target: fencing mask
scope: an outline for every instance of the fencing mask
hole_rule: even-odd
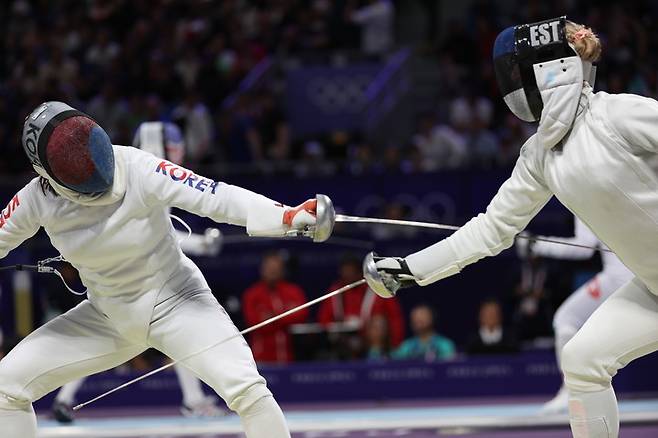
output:
[[[113,186],[115,168],[115,158],[112,144],[107,134],[92,118],[62,102],[50,101],[40,105],[26,118],[22,134],[22,144],[29,159],[37,173],[54,181],[65,188],[81,194],[96,194],[105,192]]]
[[[178,126],[173,123],[167,122],[144,122],[138,128],[133,141],[134,146],[151,153],[157,157],[166,159],[176,164],[182,165],[185,157],[185,146],[182,133]]]
[[[527,122],[540,121],[538,132],[543,139],[546,147],[552,147],[565,135],[574,120],[585,77],[592,85],[594,70],[591,63],[582,60],[567,39],[566,32],[566,16],[544,21],[509,27],[499,34],[494,44],[493,55],[494,67],[499,88],[507,105],[516,116]]]

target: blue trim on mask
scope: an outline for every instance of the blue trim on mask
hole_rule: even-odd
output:
[[[90,133],[88,145],[90,156],[95,166],[94,174],[85,182],[70,188],[81,193],[87,194],[104,192],[111,188],[113,183],[115,162],[113,147],[110,139],[106,132],[98,126],[94,126]]]
[[[515,52],[515,26],[511,26],[502,31],[497,37],[494,44],[493,53],[493,60],[503,55]]]

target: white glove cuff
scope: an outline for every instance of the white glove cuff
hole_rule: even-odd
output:
[[[285,207],[281,204],[268,199],[264,197],[252,200],[248,208],[246,228],[249,235],[256,237],[283,237],[288,228],[283,222],[283,215],[285,211]]]
[[[460,272],[461,268],[457,262],[458,258],[456,253],[452,248],[447,240],[443,240],[435,244],[420,251],[406,257],[405,259],[410,270],[416,279],[416,282],[421,286],[425,286],[444,278],[451,276]]]

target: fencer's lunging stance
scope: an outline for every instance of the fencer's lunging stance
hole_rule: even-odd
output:
[[[613,252],[601,251],[602,270],[570,295],[560,306],[554,315],[553,322],[556,355],[560,364],[561,352],[565,345],[576,333],[595,310],[614,292],[633,278],[633,274],[619,259]],[[557,240],[589,247],[585,248],[553,244],[549,242],[539,241],[533,242],[526,239],[519,239],[515,242],[520,254],[568,260],[583,260],[592,257],[596,247],[608,249],[584,223],[576,217],[574,221],[574,236],[570,238],[544,237],[553,240]],[[568,408],[568,391],[563,384],[556,396],[542,407],[542,413],[549,414],[566,412]]]
[[[217,182],[133,147],[114,146],[102,128],[86,115],[61,102],[48,102],[39,106],[26,118],[22,139],[28,158],[39,175],[16,194],[3,212],[0,222],[0,258],[43,227],[55,248],[77,269],[88,291],[87,299],[70,311],[50,321],[29,335],[0,362],[0,421],[3,438],[35,438],[37,421],[30,403],[67,382],[117,366],[151,346],[174,359],[180,359],[235,335],[238,331],[212,294],[206,281],[196,265],[182,253],[170,220],[169,207],[176,207],[221,222],[244,226],[251,236],[278,236],[315,224],[315,200],[291,208],[239,187]],[[290,437],[289,432],[281,410],[258,372],[250,350],[241,336],[184,361],[185,365],[218,393],[241,418],[247,438]]]
[[[459,272],[466,266],[484,257],[496,255],[513,244],[514,238],[554,195],[601,239],[635,275],[600,306],[562,350],[561,366],[569,393],[570,422],[573,435],[578,438],[618,437],[619,427],[617,402],[611,383],[612,377],[631,360],[658,350],[658,179],[647,162],[658,150],[658,101],[634,95],[592,92],[592,61],[596,61],[601,51],[598,39],[590,29],[561,18],[507,28],[497,37],[493,53],[496,76],[506,103],[514,114],[526,121],[539,120],[538,132],[526,141],[510,178],[502,185],[485,212],[474,218],[448,238],[405,258],[368,258],[364,264],[369,283],[385,295],[408,282],[426,285]]]
[[[183,165],[186,149],[183,135],[179,127],[173,123],[153,121],[141,123],[136,132],[133,145],[160,158],[164,158],[176,165]],[[204,394],[200,380],[188,369],[182,364],[176,364],[174,367],[183,396],[181,411],[184,416],[199,417],[215,417],[223,415],[224,411],[216,405],[216,398]],[[174,232],[184,254],[202,256],[216,256],[219,252],[221,241],[221,232],[215,228],[209,228],[202,234],[184,232],[175,229]],[[63,386],[57,393],[52,409],[53,416],[59,423],[70,423],[75,419],[72,407],[75,401],[75,395],[86,379],[82,378],[70,382]]]

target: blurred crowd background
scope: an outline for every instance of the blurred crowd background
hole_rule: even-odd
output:
[[[520,146],[532,130],[509,114],[497,93],[491,62],[491,49],[498,31],[509,25],[563,14],[591,25],[603,39],[605,58],[598,73],[596,89],[656,96],[658,88],[654,53],[658,45],[655,27],[658,5],[650,1],[627,2],[562,0],[550,2],[527,0],[449,2],[438,0],[273,0],[269,1],[141,0],[37,1],[17,0],[3,2],[2,79],[0,83],[0,137],[5,153],[0,168],[3,174],[25,172],[26,167],[20,151],[19,132],[24,116],[42,100],[62,99],[94,116],[117,144],[130,144],[137,125],[145,119],[175,120],[184,125],[190,165],[202,164],[209,174],[229,169],[301,172],[300,162],[315,163],[321,172],[426,172],[470,166],[508,166],[514,162]],[[408,48],[412,54],[404,62],[411,84],[406,97],[405,122],[387,125],[388,135],[370,136],[365,126],[325,126],[309,132],[289,122],[299,104],[286,89],[290,87],[304,88],[309,84],[290,83],[289,70],[311,65],[329,69],[353,64],[382,65],[401,48]],[[334,93],[336,102],[352,93],[366,93],[373,81],[356,81],[351,84],[330,83],[324,87],[308,88],[308,93]],[[251,73],[254,83],[240,84]]]
[[[658,3],[650,1],[629,2],[560,0],[453,1],[431,0],[183,0],[14,0],[1,3],[0,92],[0,182],[7,193],[32,175],[19,142],[24,117],[43,100],[62,100],[92,115],[105,129],[116,144],[131,145],[136,127],[145,120],[175,121],[184,131],[188,166],[210,177],[230,180],[234,177],[298,184],[305,178],[371,177],[376,181],[400,181],[401,186],[421,183],[399,177],[419,174],[438,180],[449,174],[456,181],[479,170],[504,172],[512,166],[524,141],[536,128],[513,117],[498,94],[491,62],[492,45],[498,32],[511,24],[536,21],[564,14],[595,29],[603,41],[604,52],[594,88],[612,93],[628,92],[658,97],[656,56]],[[365,288],[326,303],[309,314],[300,313],[249,338],[259,362],[323,359],[394,359],[448,360],[458,354],[509,353],[550,343],[552,314],[565,296],[600,266],[597,257],[569,268],[539,259],[520,260],[513,255],[503,259],[504,273],[495,289],[508,291],[490,296],[487,290],[474,290],[470,312],[458,336],[442,323],[443,315],[455,313],[447,298],[442,306],[413,299],[383,301]],[[220,297],[239,324],[250,325],[308,300],[303,286],[295,283],[286,253],[270,252],[250,261],[259,275],[248,280],[250,287]],[[55,278],[35,303],[36,325],[72,306],[75,302]],[[336,288],[359,278],[362,253],[336,256],[324,269]],[[369,241],[409,241],[415,232],[376,228],[367,232]],[[390,218],[409,218],[408,207],[391,201],[378,212]],[[560,216],[563,231],[568,233],[571,223]],[[4,308],[0,314],[5,320],[12,309]],[[15,278],[4,291],[18,287]]]

